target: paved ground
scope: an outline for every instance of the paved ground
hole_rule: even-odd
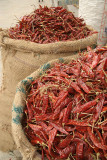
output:
[[[44,2],[42,2],[38,3],[38,0],[22,0],[24,1],[20,0],[0,0],[0,28],[9,28],[10,26],[14,26],[19,18],[23,15],[27,14],[33,11],[33,9],[38,7],[39,4],[43,5],[52,6],[52,1],[50,0],[44,0]],[[0,152],[0,160],[20,160],[22,159],[20,153],[16,150],[11,152],[5,153],[1,151]],[[77,17],[78,14],[78,10],[74,7],[70,5],[69,4],[68,9],[74,12]],[[1,51],[0,53],[0,86],[1,84],[2,70],[1,55]]]

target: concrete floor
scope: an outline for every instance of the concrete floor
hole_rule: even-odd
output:
[[[43,5],[52,6],[52,1],[50,0],[44,0],[44,2],[42,2],[38,3],[38,0],[22,0],[24,1],[20,0],[0,0],[0,28],[1,28],[5,29],[15,25],[18,19],[22,16],[26,14],[28,14],[34,10],[36,8],[38,8],[39,4],[43,6]],[[0,152],[0,160],[21,160],[22,158],[21,159],[21,154],[16,150],[11,152],[5,153],[1,151]],[[77,9],[74,7],[70,5],[69,4],[68,8],[71,12],[72,10],[77,17],[78,14],[78,9]],[[1,87],[2,73],[2,69],[1,54],[1,50],[0,53],[0,85]]]

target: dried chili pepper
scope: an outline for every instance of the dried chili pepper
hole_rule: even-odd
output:
[[[89,127],[87,127],[88,133],[90,137],[90,138],[95,146],[101,149],[106,150],[107,150],[107,145],[104,145],[99,142],[96,137],[92,132],[92,129]]]
[[[63,129],[59,124],[56,124],[52,122],[49,123],[55,128],[62,133],[66,134],[66,135],[70,134],[66,131],[65,131],[64,127]]]
[[[22,123],[24,131],[31,144],[38,147],[42,155],[42,159],[45,159],[47,157],[48,160],[54,159],[55,160],[73,159],[80,160],[85,159],[89,160],[98,159],[104,160],[107,159],[107,84],[106,80],[107,66],[106,64],[107,60],[105,52],[107,51],[107,48],[98,49],[93,50],[88,46],[88,53],[85,53],[76,60],[72,60],[69,64],[63,63],[55,63],[55,65],[44,73],[43,76],[33,81],[30,87],[26,101]],[[60,14],[66,13],[64,9]],[[41,15],[41,19],[43,14],[38,12],[38,15]],[[60,23],[58,21],[58,28],[60,27]],[[46,30],[49,32],[49,28],[47,26]],[[67,19],[68,21],[70,17],[68,15]],[[47,17],[51,20],[53,17]],[[49,8],[45,8],[46,12]],[[28,17],[26,17],[23,21],[25,21]],[[61,7],[58,7],[60,12]],[[74,72],[76,68],[76,75]],[[55,12],[58,14],[58,11]],[[31,19],[29,18],[29,22]]]
[[[58,129],[54,128],[49,132],[49,138],[48,145],[49,151],[51,151],[51,147],[57,132],[57,130]]]
[[[79,113],[89,109],[90,108],[96,105],[97,101],[96,99],[92,101],[90,101],[82,105],[78,108],[79,107],[75,107],[73,110],[73,113]]]
[[[78,84],[78,86],[79,84],[81,88],[87,93],[91,92],[90,91],[86,84],[81,80],[83,79],[78,78],[78,82],[77,80]]]
[[[94,78],[94,74],[90,67],[89,68],[86,64],[82,64],[82,68],[87,74],[88,76],[89,74],[90,78]]]
[[[95,113],[93,117],[93,121],[96,122],[96,121],[99,117],[101,113],[104,101],[103,95],[102,98],[95,107]]]
[[[83,158],[83,143],[79,142],[78,144],[77,142],[76,153],[76,160],[82,160]]]
[[[33,13],[26,16],[26,15],[22,17],[16,25],[15,27],[11,27],[9,30],[9,36],[14,39],[21,39],[34,42],[37,43],[44,43],[42,44],[55,42],[57,41],[76,40],[84,38],[90,35],[95,33],[87,28],[86,24],[83,21],[83,19],[77,17],[77,19],[73,14],[73,13],[68,11],[64,8],[60,7],[60,8],[55,7],[51,7],[49,8],[45,6],[44,7],[40,6],[39,7],[39,8],[35,10],[34,11]]]

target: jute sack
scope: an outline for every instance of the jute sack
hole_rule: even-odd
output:
[[[74,51],[77,51],[81,49],[86,48],[87,45],[92,46],[90,45],[96,44],[97,36],[97,34],[93,34],[93,35],[81,40],[70,42],[60,42],[48,44],[37,44],[32,42],[21,40],[15,40],[8,37],[8,35],[7,30],[4,30],[0,29],[0,43],[1,47],[2,67],[3,76],[2,87],[2,93],[0,93],[0,110],[2,114],[0,117],[0,134],[1,132],[0,141],[0,150],[7,151],[15,149],[15,147],[13,139],[11,135],[11,112],[10,114],[13,99],[15,92],[15,90],[17,83],[33,72],[41,66],[50,60],[58,58],[59,58],[60,61],[60,57],[69,56],[74,54]],[[6,128],[5,130],[2,128]]]
[[[9,38],[6,30],[4,30],[0,32],[0,43],[2,47],[1,52],[2,56],[3,68],[3,78],[2,89],[5,89],[9,91],[10,92],[14,92],[16,87],[16,85],[19,81],[23,79],[30,74],[40,67],[40,66],[53,59],[62,57],[67,56],[69,56],[75,52],[85,48],[88,46],[93,46],[91,45],[96,44],[97,38],[97,33],[91,35],[86,38],[79,40],[74,41],[58,42],[46,44],[40,44],[28,41],[22,40],[17,40]],[[94,29],[90,27],[89,28],[94,31]]]
[[[5,151],[11,151],[17,148],[16,147],[16,146],[13,140],[11,129],[11,107],[13,99],[10,94],[9,94],[5,92],[4,91],[2,95],[0,92],[0,150]]]
[[[34,53],[28,52],[27,53],[27,49],[25,53],[22,49],[21,51],[17,50],[17,51],[10,46],[7,45],[2,47],[1,55],[2,53],[3,74],[2,89],[0,93],[0,114],[1,112],[0,121],[0,150],[5,151],[14,150],[16,147],[13,140],[11,133],[11,108],[15,91],[16,86],[19,81],[23,79],[30,74],[40,67],[41,65],[45,63],[49,60],[62,57],[63,56],[67,56],[71,54],[69,53],[64,53],[66,54],[61,53],[57,54],[51,54],[45,53],[41,55],[41,54],[34,55]]]
[[[58,53],[57,50],[55,54],[53,54],[50,47],[50,51],[42,53],[39,51],[38,53],[38,46],[34,51],[33,47],[35,44],[30,43],[32,42],[20,41],[20,40],[16,42],[16,40],[13,40],[7,37],[7,31],[2,31],[1,29],[2,33],[1,31],[0,41],[2,46],[1,48],[2,64],[2,69],[3,75],[2,80],[2,88],[0,94],[0,114],[1,112],[0,121],[0,150],[5,151],[13,150],[16,149],[16,146],[13,140],[13,138],[11,132],[11,108],[14,96],[15,90],[17,83],[33,72],[37,69],[42,65],[48,61],[53,59],[58,58],[65,56],[67,56],[74,53]],[[8,45],[5,41],[6,38],[9,43]],[[17,47],[18,48],[15,48],[14,43],[14,41]],[[20,46],[21,44],[22,48]],[[12,40],[12,44],[11,42]],[[29,48],[28,46],[29,44]],[[43,48],[42,51],[43,52]]]
[[[31,144],[26,137],[23,131],[22,127],[21,122],[23,115],[23,110],[25,106],[26,102],[27,90],[32,81],[41,76],[45,70],[46,71],[49,68],[51,68],[55,62],[59,62],[68,63],[73,59],[77,57],[77,55],[73,56],[69,56],[64,58],[58,59],[53,60],[44,65],[29,76],[20,82],[18,84],[16,91],[15,97],[13,102],[12,111],[12,131],[15,143],[16,143],[18,149],[21,153],[23,157],[23,160],[41,160],[41,155],[36,151],[36,147],[32,146]]]

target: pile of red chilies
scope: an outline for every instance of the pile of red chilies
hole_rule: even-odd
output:
[[[75,17],[72,12],[70,12],[65,9],[61,7],[53,7],[49,8],[46,6],[44,7],[40,6],[38,10],[37,8],[32,14],[24,16],[16,25],[16,26],[9,29],[9,36],[14,39],[19,39],[28,40],[37,43],[43,43],[43,44],[55,42],[60,41],[67,41],[67,40],[71,41],[80,39],[85,38],[90,35],[94,33],[94,32],[89,30],[83,20],[83,19]]]
[[[107,156],[107,47],[97,48],[93,50],[88,46],[88,52],[83,53],[77,60],[72,60],[69,64],[61,63],[55,63],[54,67],[48,70],[39,78],[33,81],[30,87],[26,102],[26,106],[24,111],[24,115],[22,123],[24,131],[30,142],[38,148],[38,150],[42,155],[42,160],[46,156],[48,160],[58,160],[62,159],[73,160],[106,160]]]

